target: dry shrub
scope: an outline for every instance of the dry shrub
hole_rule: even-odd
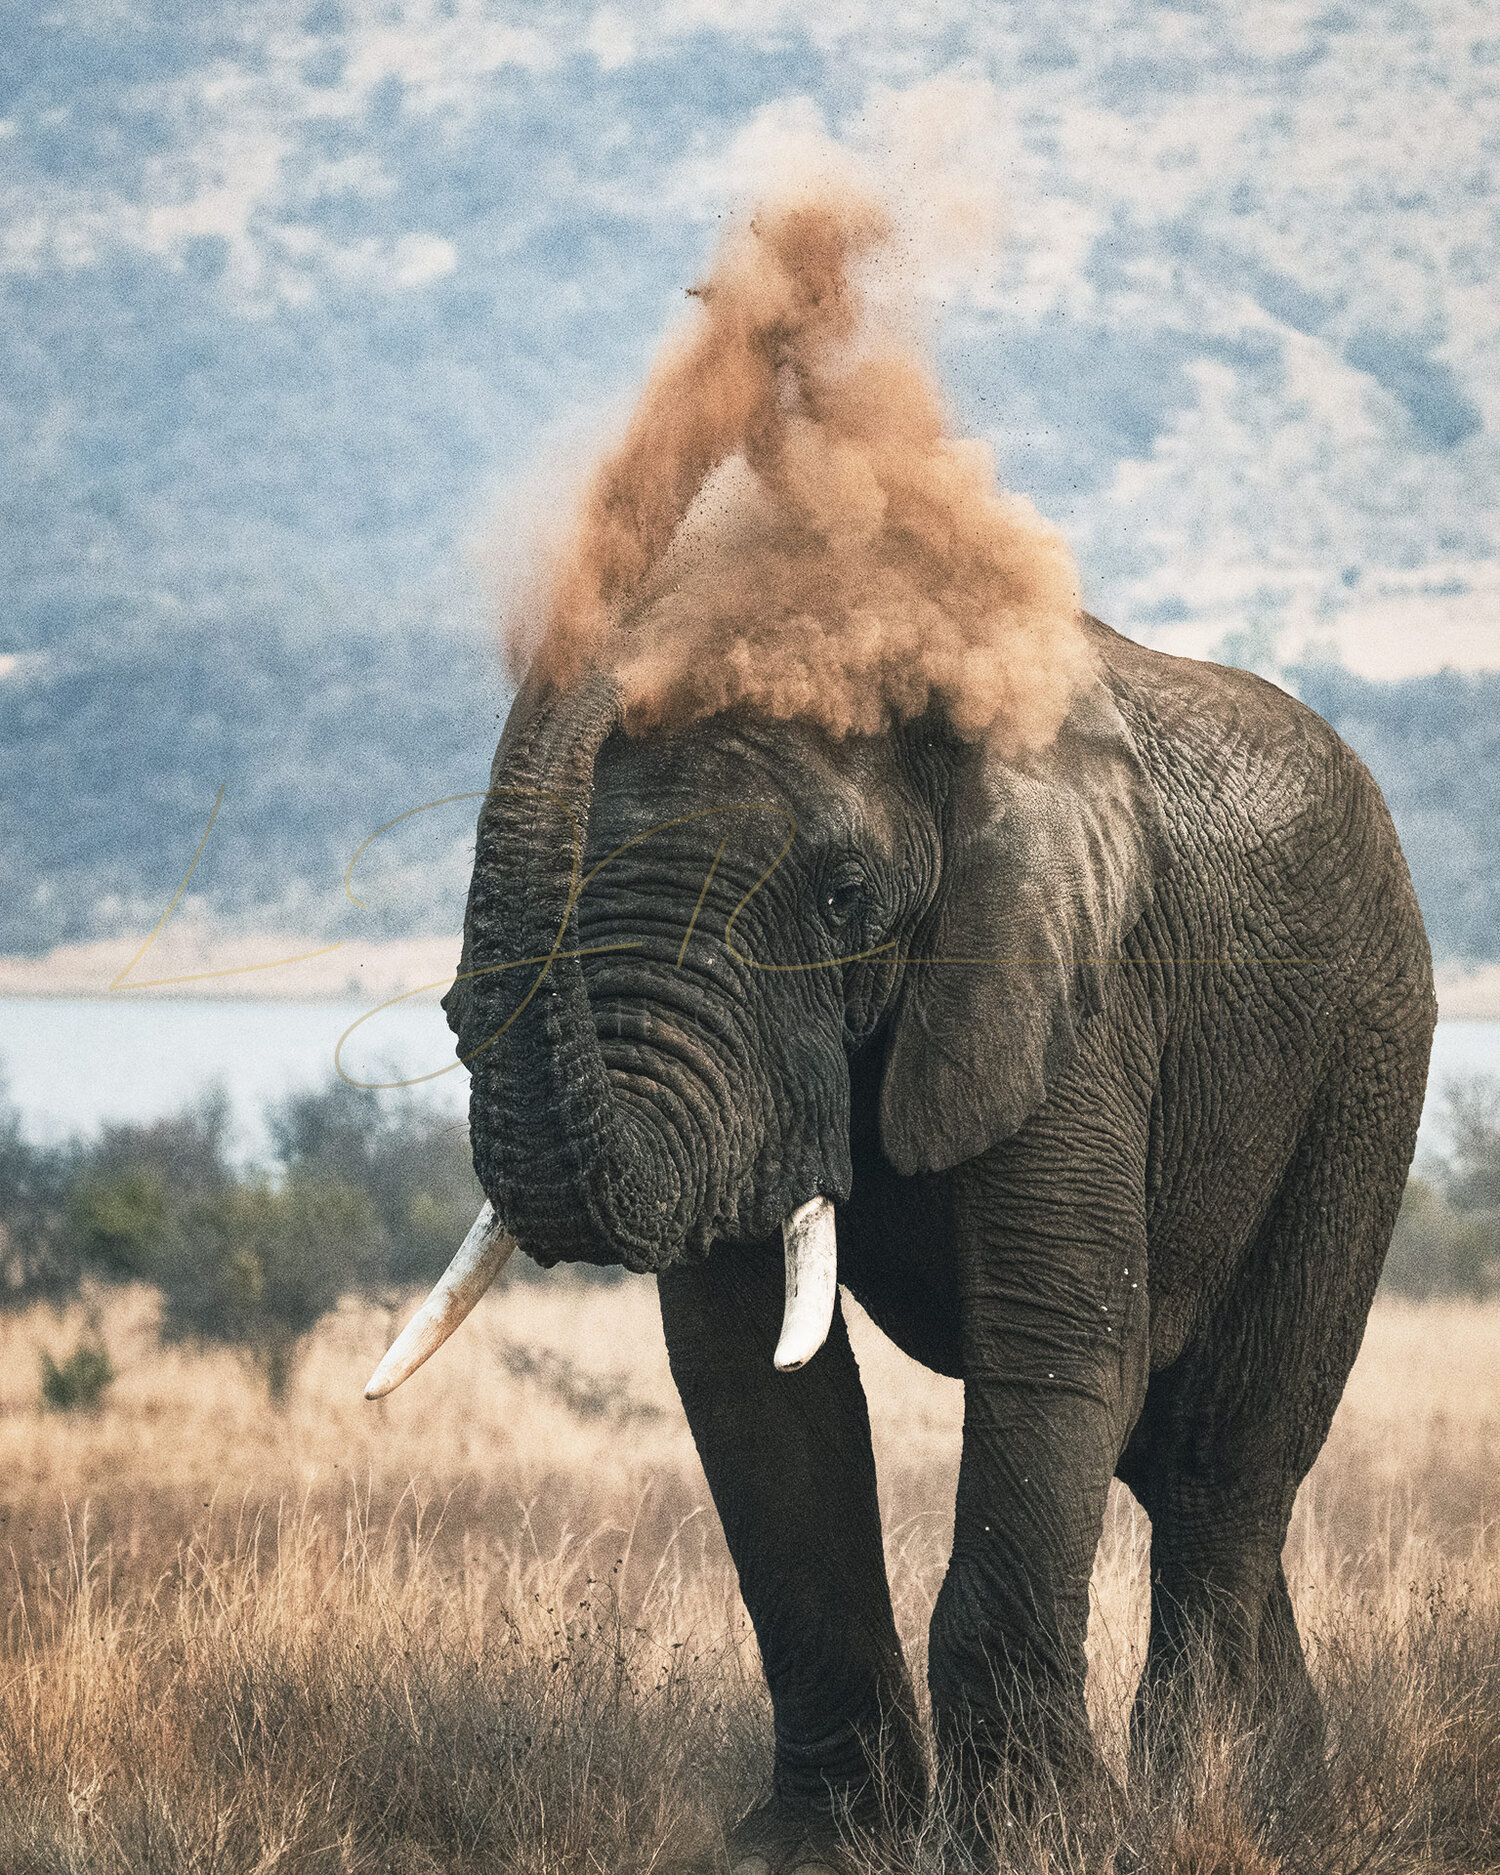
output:
[[[382,1409],[357,1397],[388,1326],[375,1309],[348,1309],[316,1330],[285,1409],[275,1412],[232,1356],[155,1349],[148,1297],[129,1291],[107,1302],[103,1324],[120,1373],[99,1416],[43,1414],[29,1361],[42,1318],[0,1323],[0,1470],[11,1589],[0,1657],[0,1868],[8,1875],[452,1875],[661,1869],[690,1854],[757,1796],[769,1749],[768,1713],[748,1626],[667,1373],[650,1285],[630,1280],[605,1291],[533,1284],[490,1299],[445,1354]],[[1110,1866],[1177,1875],[1472,1875],[1500,1867],[1500,1607],[1492,1454],[1500,1424],[1500,1308],[1378,1307],[1343,1413],[1294,1527],[1288,1567],[1329,1718],[1327,1779],[1261,1771],[1248,1720],[1199,1699],[1189,1763],[1135,1777],[1119,1818],[1058,1799],[1047,1827],[1007,1832],[1005,1865],[1017,1875],[1091,1875]],[[858,1319],[854,1327],[875,1423],[897,1616],[917,1669],[949,1533],[960,1389],[912,1367]],[[1113,1498],[1095,1574],[1089,1697],[1106,1758],[1125,1777],[1126,1722],[1144,1643],[1145,1518],[1122,1491]],[[904,1858],[917,1875],[951,1869],[953,1841],[935,1821]]]

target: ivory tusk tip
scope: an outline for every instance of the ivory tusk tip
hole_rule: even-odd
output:
[[[375,1368],[365,1386],[363,1396],[366,1401],[376,1401],[388,1396],[412,1373],[413,1367],[409,1361],[393,1362],[392,1355],[395,1351],[394,1346]]]
[[[368,1380],[363,1394],[367,1401],[380,1400],[411,1376],[444,1342],[464,1320],[515,1249],[514,1242],[497,1222],[487,1200],[453,1260],[420,1308],[407,1323]]]
[[[835,1210],[831,1201],[820,1195],[798,1207],[784,1223],[786,1302],[781,1334],[772,1357],[776,1372],[791,1374],[801,1369],[820,1351],[828,1338],[837,1301],[837,1260]]]
[[[773,1364],[777,1372],[786,1373],[796,1372],[808,1364],[820,1350],[827,1334],[814,1336],[804,1332],[796,1335],[784,1334],[773,1355]]]

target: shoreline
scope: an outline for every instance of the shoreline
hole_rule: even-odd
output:
[[[0,956],[0,998],[32,1000],[175,1001],[242,1003],[380,1003],[399,998],[439,997],[452,981],[461,949],[458,935],[386,940],[348,939],[331,943],[284,932],[271,932],[227,939],[194,934],[181,939],[170,932],[143,957],[132,940],[100,940],[65,946],[34,956]]]
[[[437,998],[452,980],[461,947],[458,934],[386,940],[355,938],[330,944],[283,931],[228,938],[199,933],[168,934],[132,967],[139,946],[130,940],[100,940],[65,946],[34,956],[0,955],[0,999],[324,1004]],[[1500,961],[1467,969],[1450,965],[1436,972],[1440,1020],[1500,1022]]]

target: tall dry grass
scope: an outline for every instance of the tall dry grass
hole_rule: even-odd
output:
[[[231,1355],[158,1350],[147,1295],[112,1297],[102,1323],[121,1378],[98,1416],[60,1417],[37,1405],[38,1350],[71,1346],[78,1323],[37,1312],[0,1328],[0,1513],[8,1609],[0,1658],[0,1875],[335,1875],[563,1875],[662,1868],[697,1851],[760,1792],[769,1728],[753,1643],[669,1378],[650,1286],[634,1280],[612,1290],[527,1285],[490,1301],[443,1356],[382,1408],[364,1406],[359,1389],[388,1328],[375,1311],[349,1308],[316,1337],[281,1414]],[[1197,1759],[1175,1780],[1138,1779],[1124,1826],[1137,1867],[1170,1875],[1500,1869],[1500,1308],[1380,1305],[1329,1446],[1301,1500],[1288,1556],[1294,1591],[1330,1716],[1331,1767],[1327,1787],[1253,1789],[1254,1756],[1232,1718],[1204,1716]],[[876,1428],[895,1602],[918,1671],[949,1530],[961,1397],[855,1323]],[[1145,1521],[1122,1492],[1112,1505],[1095,1575],[1090,1694],[1104,1748],[1124,1772],[1124,1724],[1143,1648]],[[1110,1849],[1071,1826],[1018,1839],[1007,1849],[1016,1870],[1100,1867]],[[936,1870],[945,1847],[936,1834],[907,1851],[908,1866]]]

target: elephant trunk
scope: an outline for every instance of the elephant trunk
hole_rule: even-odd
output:
[[[710,1172],[686,1146],[665,1089],[650,1095],[627,1075],[611,1074],[600,1045],[582,965],[578,912],[595,759],[618,717],[614,691],[598,678],[571,695],[519,699],[499,750],[478,832],[461,971],[447,1005],[472,1069],[471,1124],[476,1169],[489,1198],[454,1261],[370,1378],[366,1397],[382,1398],[412,1374],[460,1325],[519,1243],[539,1263],[582,1260],[658,1270],[711,1214]],[[787,1309],[773,1361],[783,1373],[801,1368],[826,1341],[837,1299],[836,1229],[833,1203],[820,1195],[798,1206],[783,1222]]]
[[[645,1093],[612,1079],[600,1049],[581,962],[578,911],[595,759],[617,718],[616,694],[606,681],[595,678],[571,694],[535,698],[515,735],[503,739],[479,827],[468,915],[462,1048],[472,1068],[471,1125],[477,1172],[499,1215],[530,1255],[543,1264],[574,1259],[653,1270],[681,1243],[702,1208],[704,1170],[674,1146],[669,1123]]]

